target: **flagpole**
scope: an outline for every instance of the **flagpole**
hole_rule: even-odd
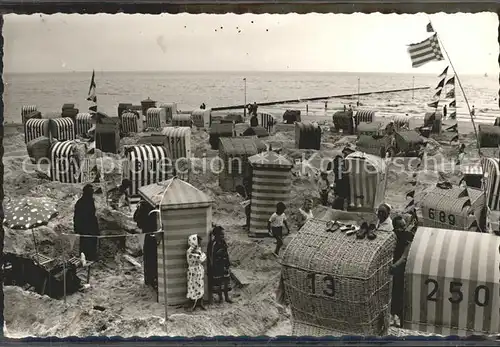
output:
[[[488,208],[487,200],[486,195],[486,187],[484,174],[485,170],[484,164],[482,163],[481,156],[481,152],[478,134],[475,122],[472,116],[471,109],[467,98],[460,79],[447,51],[444,46],[442,41],[439,37],[438,33],[435,30],[436,37],[442,48],[451,66],[460,88],[464,97],[465,102],[470,116],[474,131],[476,139],[476,144],[478,152],[480,159],[480,163],[483,173],[482,184],[485,207],[483,208]],[[429,22],[432,26],[432,23],[429,16]],[[479,229],[484,232],[480,227]],[[458,125],[458,118],[457,123]]]

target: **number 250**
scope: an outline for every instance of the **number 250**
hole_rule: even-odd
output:
[[[474,303],[481,307],[487,306],[489,304],[490,296],[490,291],[488,287],[484,285],[480,285],[475,288],[474,293]],[[448,299],[449,302],[453,304],[458,304],[463,301],[464,297],[463,293],[461,289],[463,284],[461,282],[457,282],[451,281],[449,287],[449,292],[451,295]],[[433,279],[426,279],[425,284],[429,286],[431,283],[433,287],[427,296],[427,300],[435,302],[437,301],[437,296],[439,289],[439,285],[437,281]],[[484,300],[480,301],[479,295],[482,290],[484,293]]]

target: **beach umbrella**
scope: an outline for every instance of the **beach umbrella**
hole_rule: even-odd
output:
[[[40,226],[47,225],[50,220],[57,216],[58,212],[55,207],[55,205],[46,199],[28,197],[19,200],[7,202],[4,208],[4,225],[12,229],[25,230],[31,229],[35,247],[35,251],[38,258],[38,254],[36,240],[33,229]]]

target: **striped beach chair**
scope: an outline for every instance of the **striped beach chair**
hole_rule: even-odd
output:
[[[131,181],[131,187],[129,193],[130,199],[132,204],[136,204],[140,200],[139,193],[139,188],[148,185],[166,180],[172,176],[172,162],[165,147],[150,145],[134,145],[125,147],[125,160],[123,168],[123,177]]]
[[[499,159],[495,158],[487,157],[483,157],[481,160],[481,164],[484,169],[485,185],[485,190],[487,201],[488,206],[492,211],[496,211],[500,210],[500,166]]]
[[[50,119],[50,131],[53,138],[60,141],[73,140],[75,139],[75,128],[73,120],[67,117],[65,118],[58,118]]]
[[[356,126],[360,124],[361,123],[371,123],[375,121],[375,111],[365,110],[359,110],[361,111],[357,111],[355,117]]]
[[[418,227],[409,252],[405,269],[404,292],[405,307],[403,325],[406,329],[431,334],[464,336],[497,334],[499,318],[498,306],[498,294],[500,287],[497,274],[500,255],[498,248],[498,236],[486,233],[450,230],[442,228]]]
[[[274,116],[268,113],[258,113],[260,119],[260,123],[262,127],[263,127],[267,130],[269,134],[273,134],[275,130],[275,126],[277,123],[277,121]]]
[[[404,130],[402,129],[409,130],[410,128],[410,122],[411,118],[410,116],[402,115],[397,115],[392,118],[393,125],[394,124],[395,131],[400,130]]]
[[[179,172],[176,172],[177,176],[182,179],[187,181],[189,178],[190,169],[189,164],[191,156],[191,127],[164,127],[161,134],[165,137],[164,147],[165,146],[172,162],[177,164],[173,167]]]
[[[147,110],[146,117],[146,129],[149,130],[158,130],[166,126],[167,124],[167,119],[166,112],[164,108],[150,108]]]
[[[140,117],[141,116],[131,112],[124,112],[121,116],[121,133],[124,134],[130,134],[139,133],[143,131],[143,123]]]
[[[27,116],[32,113],[38,111],[36,105],[23,105],[21,108],[21,113],[22,123],[25,124],[27,120],[26,117]]]
[[[170,123],[174,114],[177,114],[177,107],[176,103],[172,103],[158,102],[156,105],[157,108],[161,108],[165,110],[167,123]]]
[[[387,166],[385,160],[377,156],[360,152],[355,152],[348,155],[345,160],[346,172],[348,172],[349,188],[349,210],[372,212],[383,202],[386,188],[387,176]]]
[[[191,114],[174,114],[172,120],[172,125],[174,126],[187,127],[191,127],[192,125],[192,123]]]
[[[90,173],[91,169],[90,161],[86,159],[80,160],[78,156],[77,143],[74,141],[69,140],[67,141],[57,141],[52,144],[49,151],[50,155],[50,173],[52,181],[58,181],[62,183],[88,183],[93,181],[93,177]]]
[[[49,137],[50,132],[49,127],[49,119],[28,119],[24,127],[25,137],[25,144],[37,138],[42,136]]]
[[[88,136],[88,132],[92,127],[93,126],[92,121],[92,117],[90,113],[78,113],[75,119],[75,130],[76,136],[86,137]]]

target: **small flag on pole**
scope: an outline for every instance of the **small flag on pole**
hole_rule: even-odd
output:
[[[409,191],[406,195],[406,198],[414,198],[415,192],[415,190],[411,190],[413,191]]]
[[[438,77],[439,78],[445,77],[447,75],[448,67],[449,69],[448,65]]]
[[[433,26],[432,25],[430,21],[427,25],[426,30],[428,32],[434,32]]]
[[[433,101],[435,102],[428,103],[428,106],[432,108],[437,108],[439,103],[439,101]]]
[[[439,83],[437,87],[434,89],[439,89],[444,87],[445,79],[444,77]]]
[[[97,103],[96,91],[95,76],[95,70],[93,70],[91,81],[88,94],[87,101],[91,101],[92,102]]]
[[[447,98],[454,99],[455,97],[455,89],[451,89],[451,90],[447,92],[446,97]]]
[[[450,108],[456,108],[456,100],[453,100],[449,105]]]
[[[450,142],[451,143],[460,141],[459,140],[459,136],[458,134],[454,136],[453,137]]]
[[[439,89],[435,94],[433,97],[434,98],[439,98],[441,95],[442,89]]]
[[[456,119],[456,110],[454,113],[453,111],[450,115],[450,119]]]
[[[412,67],[419,67],[429,62],[434,61],[440,61],[445,59],[441,51],[439,44],[436,33],[434,35],[421,42],[414,44],[410,44],[408,47],[408,52],[410,56],[412,63]]]
[[[455,85],[455,76],[454,76],[450,78],[446,83],[446,85]]]

